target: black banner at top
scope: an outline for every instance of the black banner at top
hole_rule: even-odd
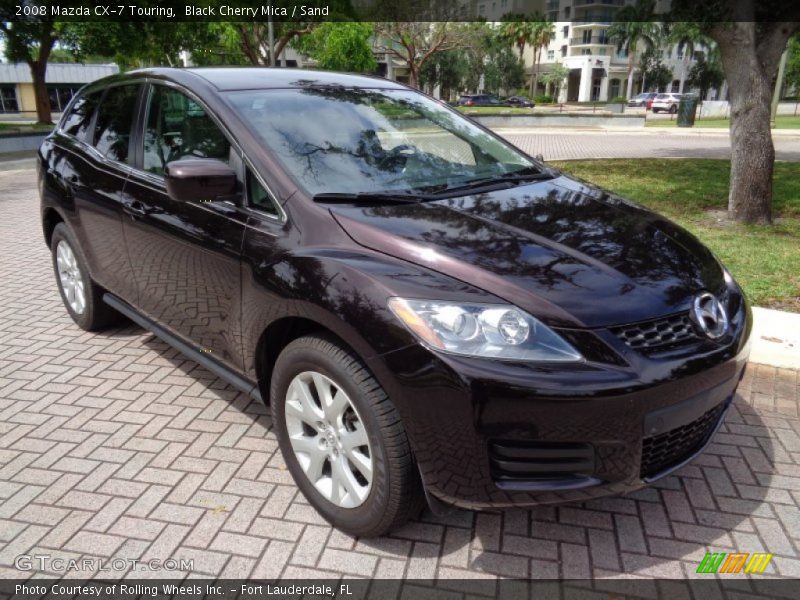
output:
[[[495,0],[166,0],[0,0],[0,21],[38,20],[69,21],[159,21],[163,22],[216,21],[238,22],[255,21],[397,21],[413,22],[531,20],[582,22],[604,22],[642,20],[719,22],[748,21],[771,22],[800,21],[800,0],[518,0],[505,2]]]

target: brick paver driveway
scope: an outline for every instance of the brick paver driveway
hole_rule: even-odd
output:
[[[797,372],[750,366],[732,410],[709,452],[677,474],[633,495],[576,505],[490,515],[459,511],[440,519],[429,513],[386,539],[355,540],[329,528],[300,496],[283,465],[266,409],[224,384],[141,329],[131,325],[94,336],[74,327],[60,303],[38,220],[38,203],[33,170],[0,172],[0,510],[0,577],[29,576],[12,566],[20,554],[42,554],[66,558],[98,557],[194,559],[194,572],[210,576],[297,577],[347,574],[378,577],[439,578],[485,577],[580,578],[613,576],[690,577],[706,551],[774,552],[768,573],[800,577],[800,431]]]

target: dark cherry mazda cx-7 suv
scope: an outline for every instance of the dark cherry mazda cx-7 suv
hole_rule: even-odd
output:
[[[381,535],[414,515],[426,501],[433,507],[498,508],[580,500],[634,490],[680,467],[704,449],[724,417],[749,355],[750,311],[738,285],[710,251],[688,232],[651,211],[547,167],[443,104],[401,84],[374,78],[297,69],[145,69],[94,82],[78,94],[38,154],[42,220],[64,306],[79,327],[96,331],[123,316],[147,328],[243,392],[268,403],[284,459],[300,490],[327,520],[353,535]]]

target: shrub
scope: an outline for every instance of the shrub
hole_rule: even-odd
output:
[[[623,104],[627,103],[627,99],[626,98],[621,96],[619,96],[612,98],[609,102],[609,103],[614,104]]]
[[[546,104],[553,103],[553,96],[551,95],[538,95],[534,97],[534,102],[537,104]]]

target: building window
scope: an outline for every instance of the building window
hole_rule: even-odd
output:
[[[673,80],[671,87],[671,92],[674,93],[679,93],[680,89],[680,80]]]
[[[591,55],[592,53],[593,52],[589,49],[582,49],[581,51],[581,55]]]
[[[561,48],[561,57],[566,57],[567,55],[567,48],[569,48],[565,45],[564,44]]]
[[[508,4],[508,0],[501,0],[500,6],[502,7],[500,8],[506,8]]]
[[[81,86],[81,84],[64,84],[60,85],[48,85],[48,92],[50,100],[51,108],[54,112],[63,112],[71,99],[77,93]]]
[[[563,27],[563,38],[567,38],[569,34],[569,27],[568,25]]]
[[[482,4],[478,6],[478,16],[485,16],[486,10],[486,5],[484,4]]]
[[[553,61],[555,58],[555,51],[553,50],[548,50],[547,53],[547,60],[549,61]]]
[[[15,86],[11,85],[0,86],[0,112],[4,113],[13,112],[19,112],[18,103],[16,93]]]
[[[569,6],[565,6],[564,9],[564,14],[565,18],[569,18],[570,17],[570,13],[571,7]]]
[[[621,96],[621,84],[620,79],[610,79],[609,86],[609,98],[615,98]]]

